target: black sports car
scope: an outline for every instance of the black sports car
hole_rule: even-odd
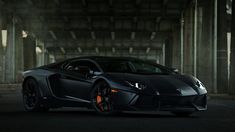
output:
[[[203,111],[207,109],[207,92],[203,84],[193,76],[183,75],[170,68],[157,64],[151,62],[133,58],[119,57],[105,57],[94,56],[90,57],[82,57],[70,59],[25,71],[23,74],[24,78],[22,91],[24,106],[27,111],[46,111],[50,108],[67,107],[86,107],[94,109],[98,113],[106,115],[121,111],[138,110],[151,110],[169,111],[180,116],[186,116],[191,114],[196,111]]]

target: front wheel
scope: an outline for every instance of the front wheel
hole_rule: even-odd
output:
[[[105,115],[109,115],[114,114],[113,104],[112,97],[111,99],[112,94],[110,86],[104,81],[100,81],[102,82],[98,82],[94,87],[91,93],[91,104],[93,109],[99,114]]]
[[[49,108],[44,106],[43,105],[41,102],[41,97],[38,85],[36,81],[36,80],[30,78],[29,80],[28,78],[24,84],[22,92],[23,96],[23,102],[25,110],[31,112],[36,112],[34,111],[40,112],[44,112],[49,110]]]

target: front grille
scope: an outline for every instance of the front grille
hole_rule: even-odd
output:
[[[166,106],[173,107],[191,107],[195,105],[197,106],[204,107],[206,106],[206,95],[196,95],[194,96],[160,96],[160,103],[162,107],[168,107]]]

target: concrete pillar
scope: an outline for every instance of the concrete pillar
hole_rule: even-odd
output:
[[[16,26],[15,35],[16,33],[15,38],[16,36],[15,41],[16,39],[15,46],[15,55],[16,53],[15,60],[15,80],[17,83],[22,81],[22,73],[24,70],[24,60],[23,53],[24,55],[23,46],[24,46],[23,43],[22,31],[22,27],[21,23],[17,23]]]
[[[235,95],[235,79],[234,81],[235,77],[235,23],[234,25],[235,21],[235,0],[233,0],[232,7],[233,11],[232,12],[232,24],[233,22],[231,30],[232,34],[231,40],[232,40],[231,47],[231,51],[230,66],[230,73],[229,88],[229,93]]]
[[[192,6],[191,6],[186,9],[185,8],[184,17],[184,51],[183,49],[184,53],[184,63],[183,65],[184,73],[193,75],[193,24],[194,20],[193,17],[194,11]]]
[[[49,55],[48,51],[44,51],[44,65],[50,64],[49,63]]]
[[[197,76],[204,84],[207,88],[208,92],[210,92],[210,94],[213,90],[213,12],[213,0],[208,0],[204,1],[201,1],[199,4],[200,7],[197,9],[199,9],[198,14],[199,19],[198,20],[198,41],[197,52],[198,50],[197,57],[198,62],[197,65]]]
[[[228,87],[228,70],[227,65],[228,67],[227,52],[227,25],[228,27],[227,21],[226,4],[226,0],[218,0],[218,30],[217,53],[217,76],[218,74],[217,81],[217,88],[219,93],[227,93]]]
[[[28,70],[35,67],[36,65],[36,49],[35,51],[36,45],[36,41],[34,37],[33,39],[33,37],[29,35],[28,37],[23,39],[24,47],[24,70]]]
[[[45,60],[44,62],[45,57],[44,48],[44,42],[42,40],[38,39],[36,39],[36,45],[39,49],[36,50],[36,66],[38,67],[44,65],[44,64]]]
[[[4,82],[3,81],[3,63],[4,65],[3,60],[3,55],[4,55],[3,51],[4,51],[2,43],[2,18],[1,20],[2,17],[0,13],[0,83]]]
[[[165,66],[170,67],[172,67],[172,62],[173,58],[172,53],[173,53],[173,49],[172,45],[173,47],[172,40],[172,36],[170,37],[167,39],[166,38],[165,45]]]
[[[9,20],[7,27],[7,43],[6,52],[5,57],[6,55],[5,68],[5,83],[11,83],[15,82],[15,41],[16,43],[15,36],[15,25],[16,21],[14,17],[11,17]]]
[[[176,25],[175,25],[173,29],[172,38],[172,66],[170,67],[176,68],[180,70],[182,70],[181,67],[181,45],[180,36],[181,38],[180,34],[181,36],[180,31],[181,33],[180,28],[180,23]]]
[[[23,64],[23,45],[22,34],[22,30],[21,23],[19,23],[15,17],[11,17],[13,18],[10,18],[7,26],[7,45],[5,55],[5,83],[13,83],[20,82],[22,78]]]

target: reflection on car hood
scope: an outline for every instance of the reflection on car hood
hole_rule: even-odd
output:
[[[143,91],[149,94],[155,94],[155,92],[159,92],[159,94],[165,94],[190,95],[194,95],[198,94],[197,88],[195,86],[196,81],[192,76],[184,75],[178,75],[180,74],[172,75],[152,75],[154,74],[148,75],[141,74],[123,73],[109,73],[108,75],[112,76],[112,77],[116,78],[115,80],[119,78],[120,79],[124,81],[132,81],[146,84],[148,88],[147,88]]]

